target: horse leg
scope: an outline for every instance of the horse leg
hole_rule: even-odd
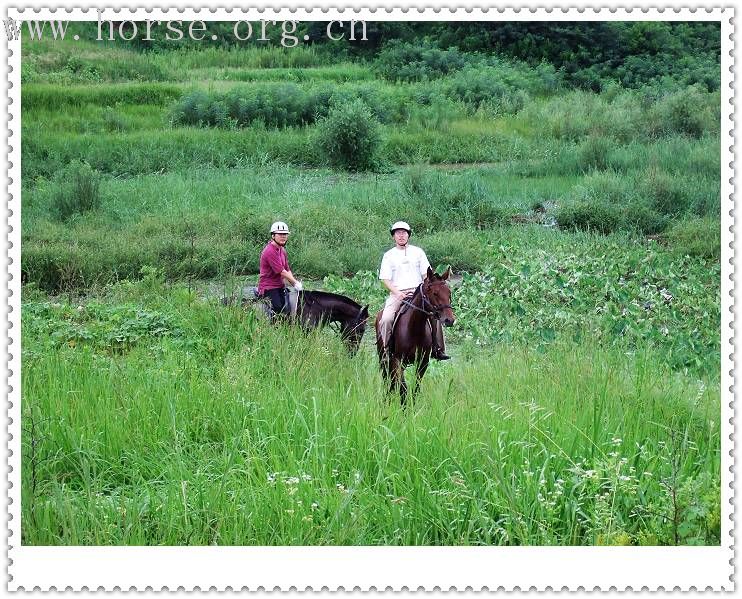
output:
[[[420,387],[422,379],[426,372],[429,365],[429,356],[423,356],[417,364],[416,367],[416,374],[415,381],[412,393],[413,401]]]
[[[400,397],[400,401],[403,408],[406,406],[407,397],[408,393],[408,386],[404,374],[404,367],[400,360],[398,361],[397,370],[398,384]]]
[[[392,372],[391,365],[390,361],[388,357],[380,353],[380,356],[379,354],[381,372],[384,382],[390,385],[390,394],[393,389]]]

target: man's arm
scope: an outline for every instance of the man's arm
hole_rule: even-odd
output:
[[[284,269],[279,273],[281,277],[289,282],[292,286],[296,287],[298,282],[300,286],[301,285],[297,279],[295,278],[290,270],[286,270]]]
[[[380,279],[384,285],[390,292],[395,298],[400,299],[404,298],[406,294],[397,288],[390,279]]]
[[[284,262],[279,259],[280,258],[274,256],[268,261],[270,267],[274,272],[278,274],[296,288],[298,283],[298,289],[301,290],[301,284],[294,276],[290,269],[283,268]]]

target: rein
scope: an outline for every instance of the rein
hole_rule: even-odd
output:
[[[429,318],[435,318],[436,320],[440,320],[440,311],[447,308],[452,308],[451,304],[443,304],[436,306],[425,295],[423,287],[424,283],[421,283],[413,294],[413,300],[419,290],[423,304],[422,308],[413,304],[411,300],[401,300],[402,303],[415,310],[422,312]],[[426,304],[432,308],[430,311],[425,309]]]

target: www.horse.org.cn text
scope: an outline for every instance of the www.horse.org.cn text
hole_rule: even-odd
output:
[[[239,42],[255,41],[267,43],[278,42],[282,47],[290,48],[315,40],[308,34],[296,35],[299,22],[293,20],[281,21],[260,19],[257,23],[244,20],[235,21],[226,33],[221,27],[218,32],[209,30],[209,26],[214,23],[197,20],[185,22],[181,20],[164,21],[148,19],[141,21],[103,19],[100,9],[98,13],[96,35],[89,41],[155,41],[160,40],[176,42],[188,39],[195,41],[229,39]],[[7,36],[11,40],[17,40],[23,33],[32,41],[39,41],[43,39],[65,40],[70,21],[52,20],[37,20],[19,21],[8,17],[4,23]],[[341,21],[335,20],[328,22],[320,34],[332,41],[344,40],[362,42],[367,41],[367,26],[365,21]],[[72,38],[76,41],[82,39],[76,33]]]

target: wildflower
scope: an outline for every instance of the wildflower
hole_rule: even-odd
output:
[[[613,437],[611,443],[615,446],[620,446],[622,443],[622,439],[617,437]]]
[[[302,521],[307,522],[313,522],[313,518],[311,515],[307,515],[302,518]]]
[[[292,509],[288,509],[284,511],[289,514],[293,514],[296,512]]]
[[[285,483],[290,485],[294,485],[298,484],[300,480],[299,477],[293,476],[286,479],[285,478]]]
[[[466,486],[466,484],[463,478],[457,473],[457,475],[453,475],[450,480],[451,480],[451,482],[459,486]]]
[[[311,509],[314,510],[315,510],[319,507],[318,503],[314,502],[311,505]]]
[[[306,481],[310,481],[312,480],[312,476],[308,474],[302,474],[301,476],[302,480]]]

